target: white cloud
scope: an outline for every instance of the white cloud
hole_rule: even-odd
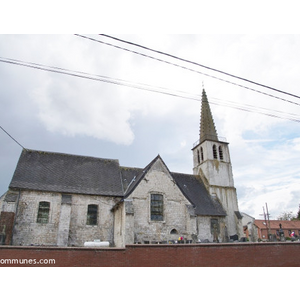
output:
[[[272,217],[275,218],[283,211],[289,207],[295,210],[300,202],[300,197],[296,200],[294,196],[299,189],[300,171],[300,166],[296,163],[300,155],[300,150],[297,146],[299,138],[284,141],[282,144],[277,143],[271,146],[267,143],[262,143],[248,144],[246,152],[248,163],[241,163],[234,168],[234,173],[237,182],[242,183],[240,187],[241,193],[239,200],[241,210],[250,211],[258,218],[262,211],[262,206],[268,203],[269,209],[272,213]],[[291,205],[293,202],[293,208]]]
[[[38,107],[39,111],[38,116],[40,120],[49,131],[55,133],[73,136],[84,135],[100,139],[111,141],[117,144],[123,144],[127,145],[131,144],[134,138],[134,134],[130,126],[130,110],[119,97],[108,100],[105,94],[93,83],[86,82],[83,84],[79,82],[75,84],[69,81],[49,80],[48,84],[34,91],[34,100]]]

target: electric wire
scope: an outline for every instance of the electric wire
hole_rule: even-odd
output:
[[[213,97],[210,97],[210,103],[214,105],[225,106],[239,110],[241,110],[253,113],[257,113],[262,114],[268,116],[275,117],[283,119],[286,119],[291,121],[300,122],[300,116],[297,114],[291,113],[287,113],[282,111],[256,106],[251,105],[247,104],[238,104],[235,102],[227,100],[225,100]],[[211,99],[219,100],[219,103],[218,101],[216,102],[212,100]],[[227,102],[228,104],[225,103]]]
[[[28,150],[26,148],[13,137],[12,138],[12,134],[11,136],[1,125],[0,128],[6,135],[7,135],[16,143],[24,150]]]
[[[26,148],[19,142],[0,125],[0,129],[8,136],[17,144],[26,152],[30,152],[31,150]],[[55,175],[57,175],[55,171],[50,168],[45,164],[40,161],[39,160],[39,164],[44,167],[44,168],[50,172]],[[71,175],[79,181],[77,182],[82,182],[82,178],[81,178],[75,173],[74,173]]]
[[[74,34],[76,36],[90,40],[96,42],[110,46],[119,49],[133,53],[139,55],[152,59],[177,67],[203,75],[217,80],[237,86],[255,92],[283,101],[300,106],[300,103],[285,99],[281,97],[277,96],[264,92],[260,91],[256,89],[245,86],[222,78],[218,77],[187,67],[167,61],[153,56],[142,53],[126,48],[109,43],[102,41],[86,36],[78,34]],[[296,97],[300,98],[300,97],[296,96]]]
[[[125,86],[162,94],[170,96],[177,97],[197,101],[201,101],[201,95],[196,95],[182,91],[168,89],[163,87],[154,86],[147,84],[132,82],[131,81],[113,78],[107,76],[97,75],[79,71],[74,71],[57,67],[43,65],[35,63],[26,62],[18,60],[0,57],[0,62],[2,62],[16,65],[35,69],[57,73],[65,75],[73,76],[81,78],[93,80]],[[255,106],[247,104],[242,105],[232,101],[227,101],[221,100],[221,102],[210,100],[210,104],[229,107],[235,109],[241,110],[249,112],[263,114],[271,117],[275,117],[289,120],[291,121],[300,122],[298,115],[289,113],[286,113],[269,109]],[[211,97],[211,99],[219,99]]]
[[[10,134],[0,125],[0,129],[7,135],[17,144],[21,147],[24,151],[29,152],[30,150],[26,148],[19,142]],[[54,174],[57,174],[54,171],[49,168],[44,164],[40,162],[41,165],[50,172]]]
[[[188,63],[205,68],[209,70],[223,74],[240,80],[272,90],[281,93],[294,97],[299,98],[300,100],[300,96],[283,91],[254,81],[235,75],[213,68],[198,63],[193,61],[189,60],[164,52],[135,43],[131,42],[105,34],[100,34],[98,35],[103,36],[117,41],[131,45],[150,51],[166,56],[182,61]]]

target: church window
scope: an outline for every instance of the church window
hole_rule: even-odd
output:
[[[220,160],[223,160],[223,150],[221,146],[219,146],[219,154]]]
[[[215,232],[219,233],[220,229],[219,227],[219,223],[218,219],[211,219],[211,233],[213,234]]]
[[[197,155],[198,165],[200,162],[200,153],[198,149],[197,151]]]
[[[213,145],[213,158],[215,159],[219,158],[217,156],[217,149],[216,145]]]
[[[88,205],[87,218],[87,225],[97,225],[98,206],[96,205],[90,204],[92,205]]]
[[[50,202],[42,201],[38,203],[40,204],[39,205],[37,219],[37,223],[41,223],[44,224],[49,222],[49,216],[50,206]]]
[[[200,149],[201,158],[202,162],[204,159],[203,150],[202,146]]]
[[[151,194],[151,221],[163,221],[163,195],[159,194]]]

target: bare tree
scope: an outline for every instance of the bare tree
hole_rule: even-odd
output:
[[[277,219],[280,220],[289,220],[289,221],[295,218],[295,216],[292,211],[288,212],[282,212]]]
[[[300,203],[299,205],[299,209],[297,214],[296,219],[300,220]]]

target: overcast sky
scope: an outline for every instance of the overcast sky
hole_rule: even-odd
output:
[[[300,120],[300,106],[201,74],[207,74],[277,96],[289,101],[300,103],[300,99],[279,93],[225,76],[205,69],[96,35],[87,36],[159,58],[193,69],[198,72],[191,71],[73,35],[0,35],[0,57],[13,59],[125,80],[136,83],[143,83],[156,87],[168,88],[174,93],[181,91],[192,94],[194,98],[201,99],[202,85],[205,88],[211,107],[218,135],[226,138],[229,143],[235,185],[238,195],[239,210],[257,218],[262,218],[263,207],[267,202],[271,218],[276,218],[283,210],[297,213],[300,200],[299,176],[300,172],[300,123],[250,112],[238,110],[225,106],[230,101],[243,105],[264,107],[268,113],[277,115],[281,112],[296,114]],[[98,157],[119,159],[120,165],[143,168],[159,153],[171,171],[192,174],[192,145],[199,137],[200,114],[201,102],[114,84],[63,75],[0,62],[0,100],[1,110],[0,125],[25,148]],[[116,37],[162,51],[300,96],[299,80],[300,76],[299,54],[300,50],[300,35],[292,35],[120,35],[114,34]],[[0,194],[6,193],[22,148],[0,129]]]

